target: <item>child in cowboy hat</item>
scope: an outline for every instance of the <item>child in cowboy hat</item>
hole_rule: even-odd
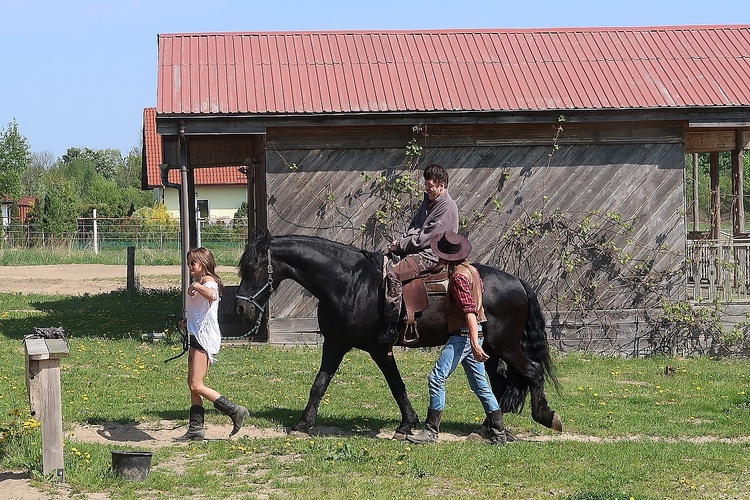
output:
[[[483,283],[476,268],[466,261],[472,247],[468,239],[461,235],[451,231],[434,235],[430,242],[432,250],[440,260],[439,264],[447,265],[450,276],[446,314],[450,336],[428,377],[430,400],[424,429],[419,434],[407,436],[407,440],[416,444],[436,442],[438,438],[439,426],[445,404],[445,382],[460,362],[463,367],[471,388],[480,400],[488,417],[490,425],[488,441],[492,444],[506,443],[506,436],[502,423],[502,414],[498,403],[488,383],[483,362],[490,358],[482,348],[482,323],[486,321],[482,301]]]

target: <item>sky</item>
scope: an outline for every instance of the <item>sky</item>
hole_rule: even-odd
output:
[[[750,24],[750,9],[746,0],[724,0],[717,2],[702,0],[518,0],[344,0],[204,0],[0,0],[0,129],[6,130],[14,119],[34,154],[47,152],[57,159],[70,148],[117,149],[124,155],[140,144],[143,108],[156,105],[157,34],[204,32],[400,29],[621,27],[650,26]]]

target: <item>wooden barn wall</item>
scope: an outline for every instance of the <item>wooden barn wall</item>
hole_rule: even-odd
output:
[[[547,270],[535,268],[535,263],[505,255],[498,244],[505,227],[537,210],[558,210],[572,214],[597,210],[617,212],[625,219],[638,218],[634,233],[618,244],[631,252],[634,259],[648,259],[656,247],[668,249],[653,266],[663,269],[678,265],[684,254],[684,148],[680,124],[654,122],[645,124],[566,124],[557,142],[559,148],[551,154],[556,125],[458,125],[429,127],[419,143],[424,147],[419,166],[440,162],[450,173],[449,190],[459,206],[460,215],[470,220],[479,212],[484,214],[482,222],[468,225],[468,232],[474,247],[472,260],[493,264],[526,279],[538,291],[542,304],[563,338],[568,327],[586,342],[582,327],[548,301],[553,281],[545,279]],[[405,146],[412,136],[411,127],[372,127],[268,129],[267,142],[268,221],[271,234],[313,234],[370,249],[384,247],[384,241],[371,241],[361,229],[383,201],[371,192],[372,181],[363,177],[402,170],[406,164]],[[284,284],[272,300],[272,316],[282,318],[315,316],[315,300],[296,285]],[[613,290],[599,306],[611,312],[633,307],[634,298]],[[666,295],[680,297],[685,284],[679,279],[665,287]],[[392,229],[392,234],[401,233],[408,221]],[[503,204],[499,214],[494,209],[496,202]]]

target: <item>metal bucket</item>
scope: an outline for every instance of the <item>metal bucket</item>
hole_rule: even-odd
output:
[[[151,463],[152,452],[144,451],[135,451],[111,450],[112,460],[112,470],[115,476],[136,481],[145,481],[149,475]]]

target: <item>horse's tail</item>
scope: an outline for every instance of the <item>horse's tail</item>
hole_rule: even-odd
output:
[[[527,296],[527,318],[521,343],[521,350],[527,358],[539,364],[543,370],[540,376],[549,379],[557,389],[559,385],[552,364],[545,328],[546,322],[536,294],[527,282],[519,278],[520,282],[524,288]],[[514,412],[518,413],[523,410],[526,398],[529,391],[529,385],[527,381],[517,369],[509,365],[507,373],[507,385],[499,403],[503,412]]]

